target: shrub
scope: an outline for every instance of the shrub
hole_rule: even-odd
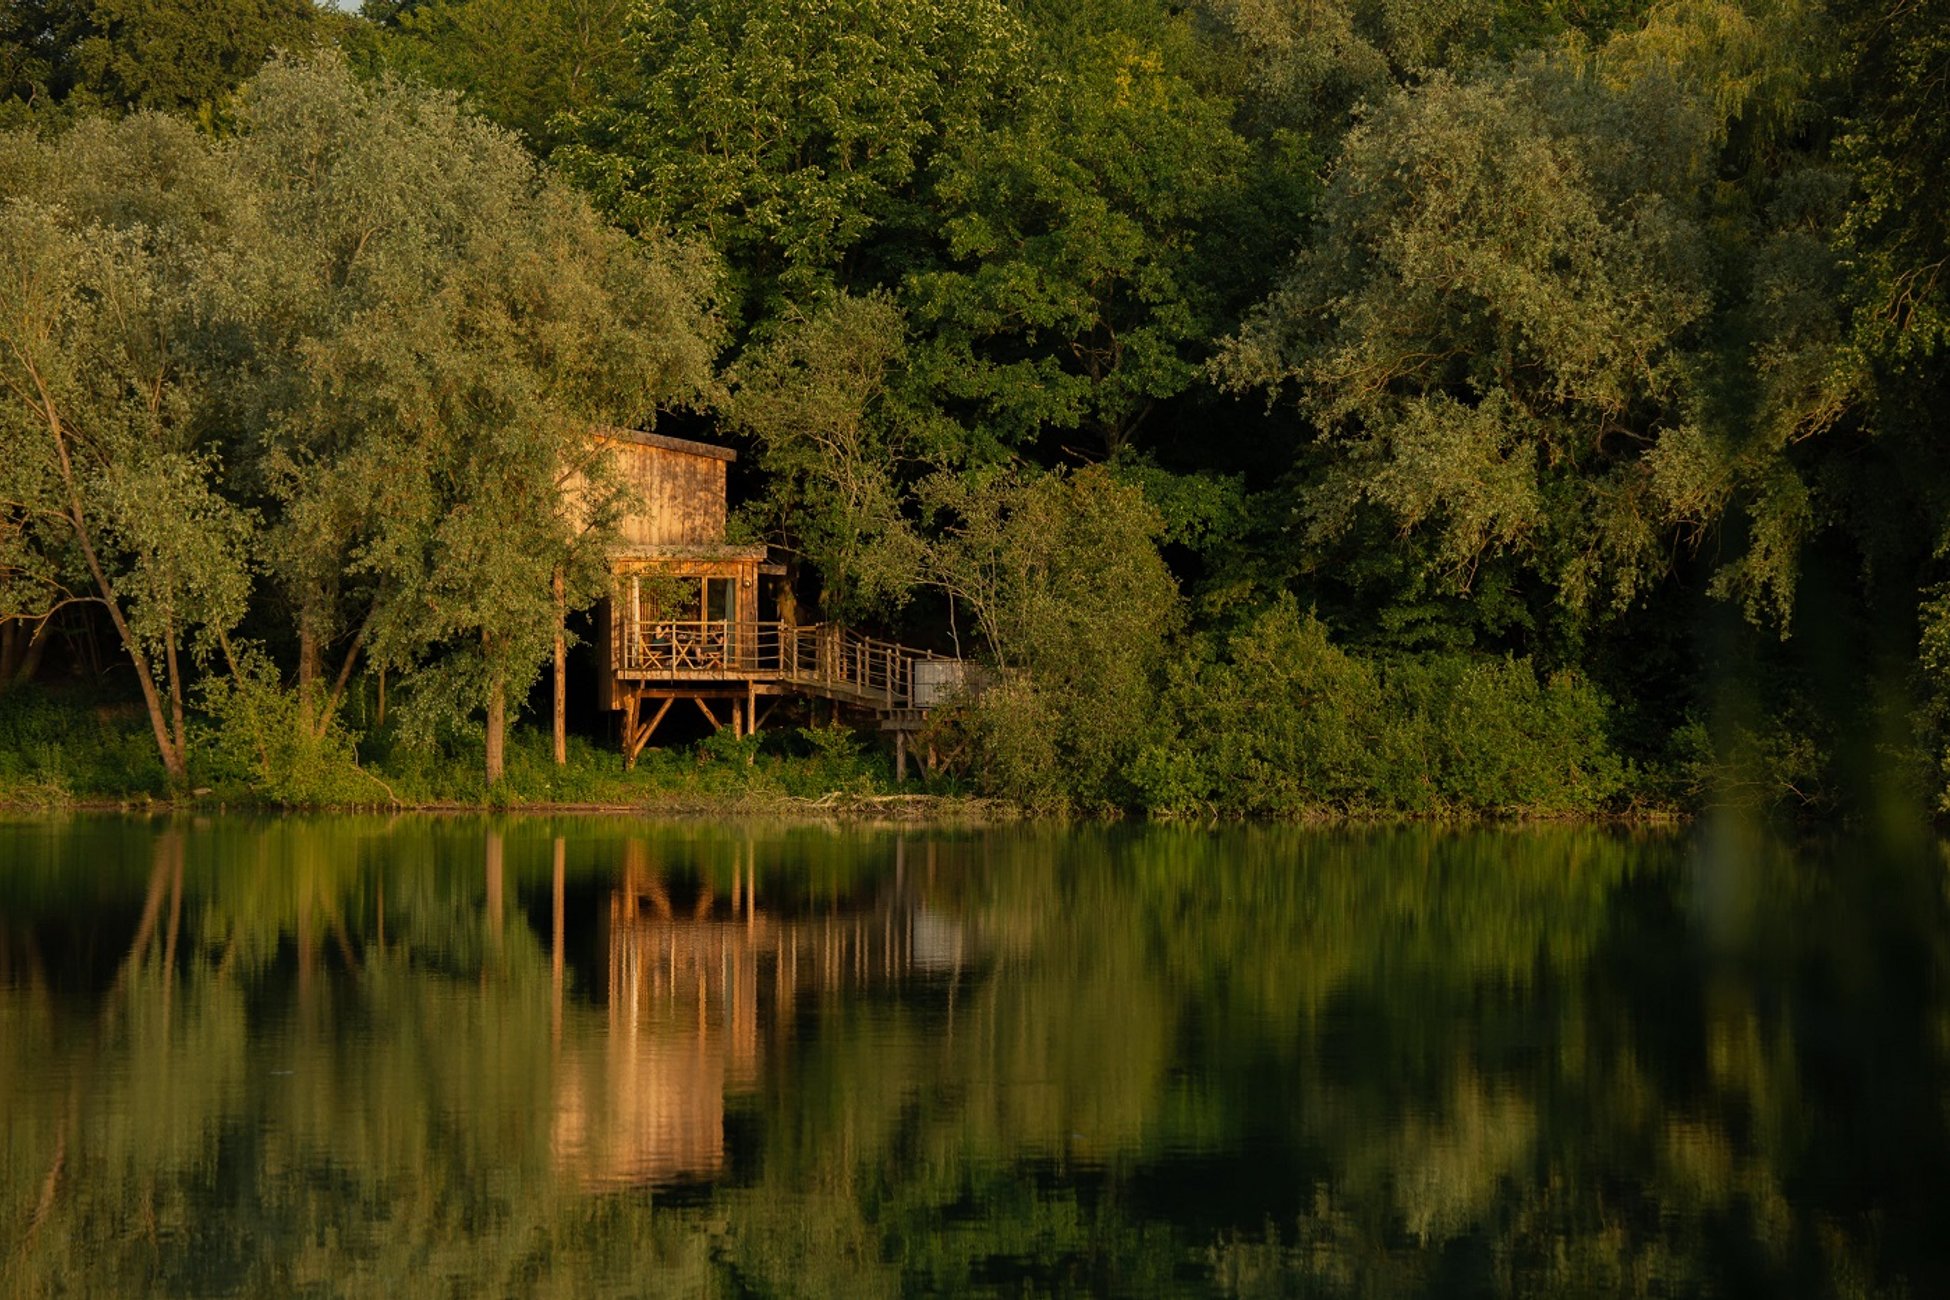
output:
[[[85,689],[54,690],[28,685],[0,695],[0,783],[13,791],[15,802],[61,802],[65,794],[105,796],[162,795],[169,789],[153,736],[138,704]]]
[[[1166,703],[1177,725],[1173,735],[1146,748],[1131,770],[1140,801],[1153,812],[1283,816],[1317,813],[1575,812],[1596,810],[1623,791],[1628,770],[1609,744],[1606,701],[1587,684],[1563,674],[1542,682],[1527,661],[1454,655],[1376,664],[1334,647],[1321,624],[1288,600],[1269,610],[1232,638],[1221,657],[1196,647],[1173,667]]]
[[[258,798],[285,806],[391,803],[391,790],[357,765],[356,738],[336,714],[317,726],[298,691],[284,687],[270,660],[247,647],[242,650],[235,676],[211,676],[202,685],[202,704],[209,721],[194,751],[200,772],[213,786],[240,785]]]
[[[1131,768],[1157,730],[1158,671],[1182,614],[1177,586],[1157,547],[1164,522],[1139,489],[1119,482],[1099,468],[1029,477],[1009,474],[933,482],[933,507],[954,519],[930,558],[936,581],[967,604],[995,656],[1000,678],[965,709],[974,745],[974,776],[984,791],[1036,807],[1124,805],[1132,799]]]

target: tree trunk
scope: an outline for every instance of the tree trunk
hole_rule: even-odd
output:
[[[565,577],[559,568],[555,571],[553,583],[556,619],[554,642],[553,716],[553,755],[557,767],[566,766],[566,639],[565,635],[566,601]]]
[[[11,686],[23,686],[34,680],[37,675],[48,645],[52,638],[50,634],[53,627],[53,617],[41,621],[28,642],[25,655],[13,676]],[[4,684],[0,684],[0,689],[4,689]]]
[[[117,593],[95,549],[67,445],[66,435],[50,406],[50,429],[55,439],[63,479],[68,495],[68,519],[100,599],[131,661],[170,785],[179,789],[187,783],[187,769],[179,735],[171,736],[163,701],[145,651],[120,610]]]
[[[499,785],[504,774],[505,730],[506,700],[505,682],[498,671],[491,677],[487,707],[486,744],[486,775],[489,786]]]
[[[318,681],[321,675],[321,656],[316,630],[316,621],[309,602],[301,607],[299,614],[298,685],[300,712],[300,727],[308,736],[315,732]]]
[[[24,654],[22,640],[25,621],[10,617],[0,617],[0,694],[4,694],[12,685],[18,664]]]
[[[186,778],[186,725],[184,701],[184,685],[179,664],[177,634],[172,615],[166,619],[165,663],[167,674],[173,736],[178,766],[182,769],[179,775]]]

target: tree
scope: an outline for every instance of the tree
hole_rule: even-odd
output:
[[[1612,33],[1634,27],[1647,0],[1202,0],[1199,8],[1226,37],[1245,71],[1241,99],[1262,128],[1279,122],[1336,137],[1352,124],[1348,119],[1362,101],[1380,100],[1392,86],[1411,83],[1429,69],[1465,67],[1485,56],[1509,57],[1574,35],[1601,42]]]
[[[1707,470],[1688,367],[1715,299],[1699,174],[1709,154],[1713,118],[1671,78],[1649,75],[1616,88],[1558,62],[1530,58],[1512,69],[1463,78],[1444,75],[1392,97],[1350,135],[1322,203],[1317,240],[1302,250],[1296,269],[1225,347],[1218,371],[1229,386],[1292,394],[1321,435],[1299,501],[1309,541],[1324,546],[1370,516],[1433,541],[1432,564],[1463,591],[1486,562],[1505,555],[1545,582],[1568,613],[1628,606],[1670,563],[1675,542],[1696,541],[1713,519],[1688,513],[1690,473]]]
[[[846,0],[824,5],[798,0],[654,0],[633,12],[628,37],[635,67],[615,80],[605,103],[568,115],[571,142],[558,152],[561,165],[610,215],[635,231],[673,230],[707,239],[728,261],[749,323],[770,319],[785,302],[807,307],[830,286],[884,284],[903,240],[931,238],[931,223],[911,192],[937,142],[985,113],[1020,57],[1019,27],[999,0]]]
[[[79,598],[103,607],[130,659],[167,775],[179,787],[187,781],[189,740],[185,712],[190,648],[212,649],[241,618],[250,585],[251,518],[225,497],[200,395],[213,376],[199,364],[204,286],[223,269],[237,191],[187,126],[146,115],[118,125],[86,123],[54,142],[0,137],[0,442],[0,534],[12,556],[4,616],[45,615],[58,603]]]
[[[903,466],[933,459],[927,407],[901,388],[907,343],[904,317],[885,295],[862,298],[836,297],[808,315],[789,317],[772,339],[747,351],[730,373],[734,391],[724,410],[729,428],[752,439],[767,473],[766,490],[756,511],[786,552],[812,563],[824,583],[822,602],[829,617],[842,618],[905,603],[919,576],[923,544],[907,514]]]
[[[1001,676],[973,705],[973,726],[981,746],[983,779],[1000,794],[1034,805],[1117,805],[1127,798],[1127,768],[1158,723],[1154,707],[1160,667],[1182,614],[1178,587],[1156,548],[1164,522],[1138,489],[1119,482],[1103,467],[1035,475],[1014,469],[936,475],[921,486],[940,533],[928,558],[928,576],[971,616]]]
[[[538,168],[512,135],[463,113],[449,95],[354,79],[342,60],[272,64],[245,90],[235,136],[221,147],[226,165],[256,188],[248,267],[231,303],[252,382],[239,386],[238,414],[274,512],[267,565],[289,601],[299,636],[301,690],[320,679],[322,647],[337,640],[345,645],[339,689],[361,647],[419,681],[414,708],[426,728],[486,710],[489,781],[498,780],[509,698],[520,699],[552,648],[561,610],[553,591],[557,574],[565,603],[578,609],[600,592],[614,503],[604,504],[588,435],[595,424],[636,426],[709,393],[719,326],[712,310],[713,268],[700,251],[663,240],[630,241]],[[337,692],[310,715],[322,725]],[[571,485],[593,478],[594,497]]]
[[[312,0],[220,0],[215,4],[177,0],[18,0],[0,16],[0,92],[11,102],[0,110],[0,125],[29,111],[44,112],[54,108],[212,112],[242,82],[254,74],[273,50],[299,51],[311,45],[326,25]]]
[[[371,0],[362,11],[373,26],[368,39],[383,66],[431,85],[460,92],[466,106],[522,136],[539,154],[548,155],[563,139],[556,125],[559,116],[595,108],[603,85],[630,67],[624,32],[629,6],[621,0],[552,0],[539,6],[528,0],[432,0],[408,5]]]
[[[1247,152],[1228,122],[1232,105],[1201,88],[1188,73],[1200,54],[1188,19],[1148,21],[1097,4],[1033,27],[1039,67],[1017,103],[991,129],[959,131],[946,141],[929,198],[942,214],[943,254],[907,275],[902,290],[921,334],[915,366],[927,382],[992,440],[1020,447],[1051,431],[1085,430],[1105,455],[1118,453],[1157,403],[1191,387],[1208,341],[1219,329],[1218,303],[1198,260],[1204,224],[1238,180]]]

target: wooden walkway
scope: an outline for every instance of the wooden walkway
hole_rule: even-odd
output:
[[[691,699],[714,726],[725,726],[706,701],[729,700],[731,724],[739,735],[750,734],[762,720],[758,700],[793,695],[821,698],[875,713],[883,730],[895,733],[898,756],[904,769],[905,734],[920,727],[930,709],[948,702],[964,685],[964,664],[958,659],[860,635],[836,623],[796,624],[774,621],[622,619],[612,623],[610,661],[623,702],[625,757],[633,763],[676,699]],[[645,705],[658,702],[647,718]]]

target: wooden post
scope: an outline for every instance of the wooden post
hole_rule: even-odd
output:
[[[641,619],[642,615],[641,602],[641,576],[632,576],[631,583],[630,624],[623,639],[624,651],[621,663],[626,667],[633,666],[631,662],[631,653],[640,645],[642,636]]]
[[[907,756],[906,731],[902,729],[896,729],[895,736],[896,779],[897,784],[904,784],[906,778]]]
[[[566,602],[565,574],[558,566],[553,576],[553,590],[555,605],[553,708],[553,732],[554,762],[558,767],[566,765],[566,638],[565,634]]]
[[[632,685],[624,696],[623,719],[623,746],[626,762],[626,770],[633,769],[638,751],[637,740],[637,721],[640,702],[640,694],[638,688]]]

